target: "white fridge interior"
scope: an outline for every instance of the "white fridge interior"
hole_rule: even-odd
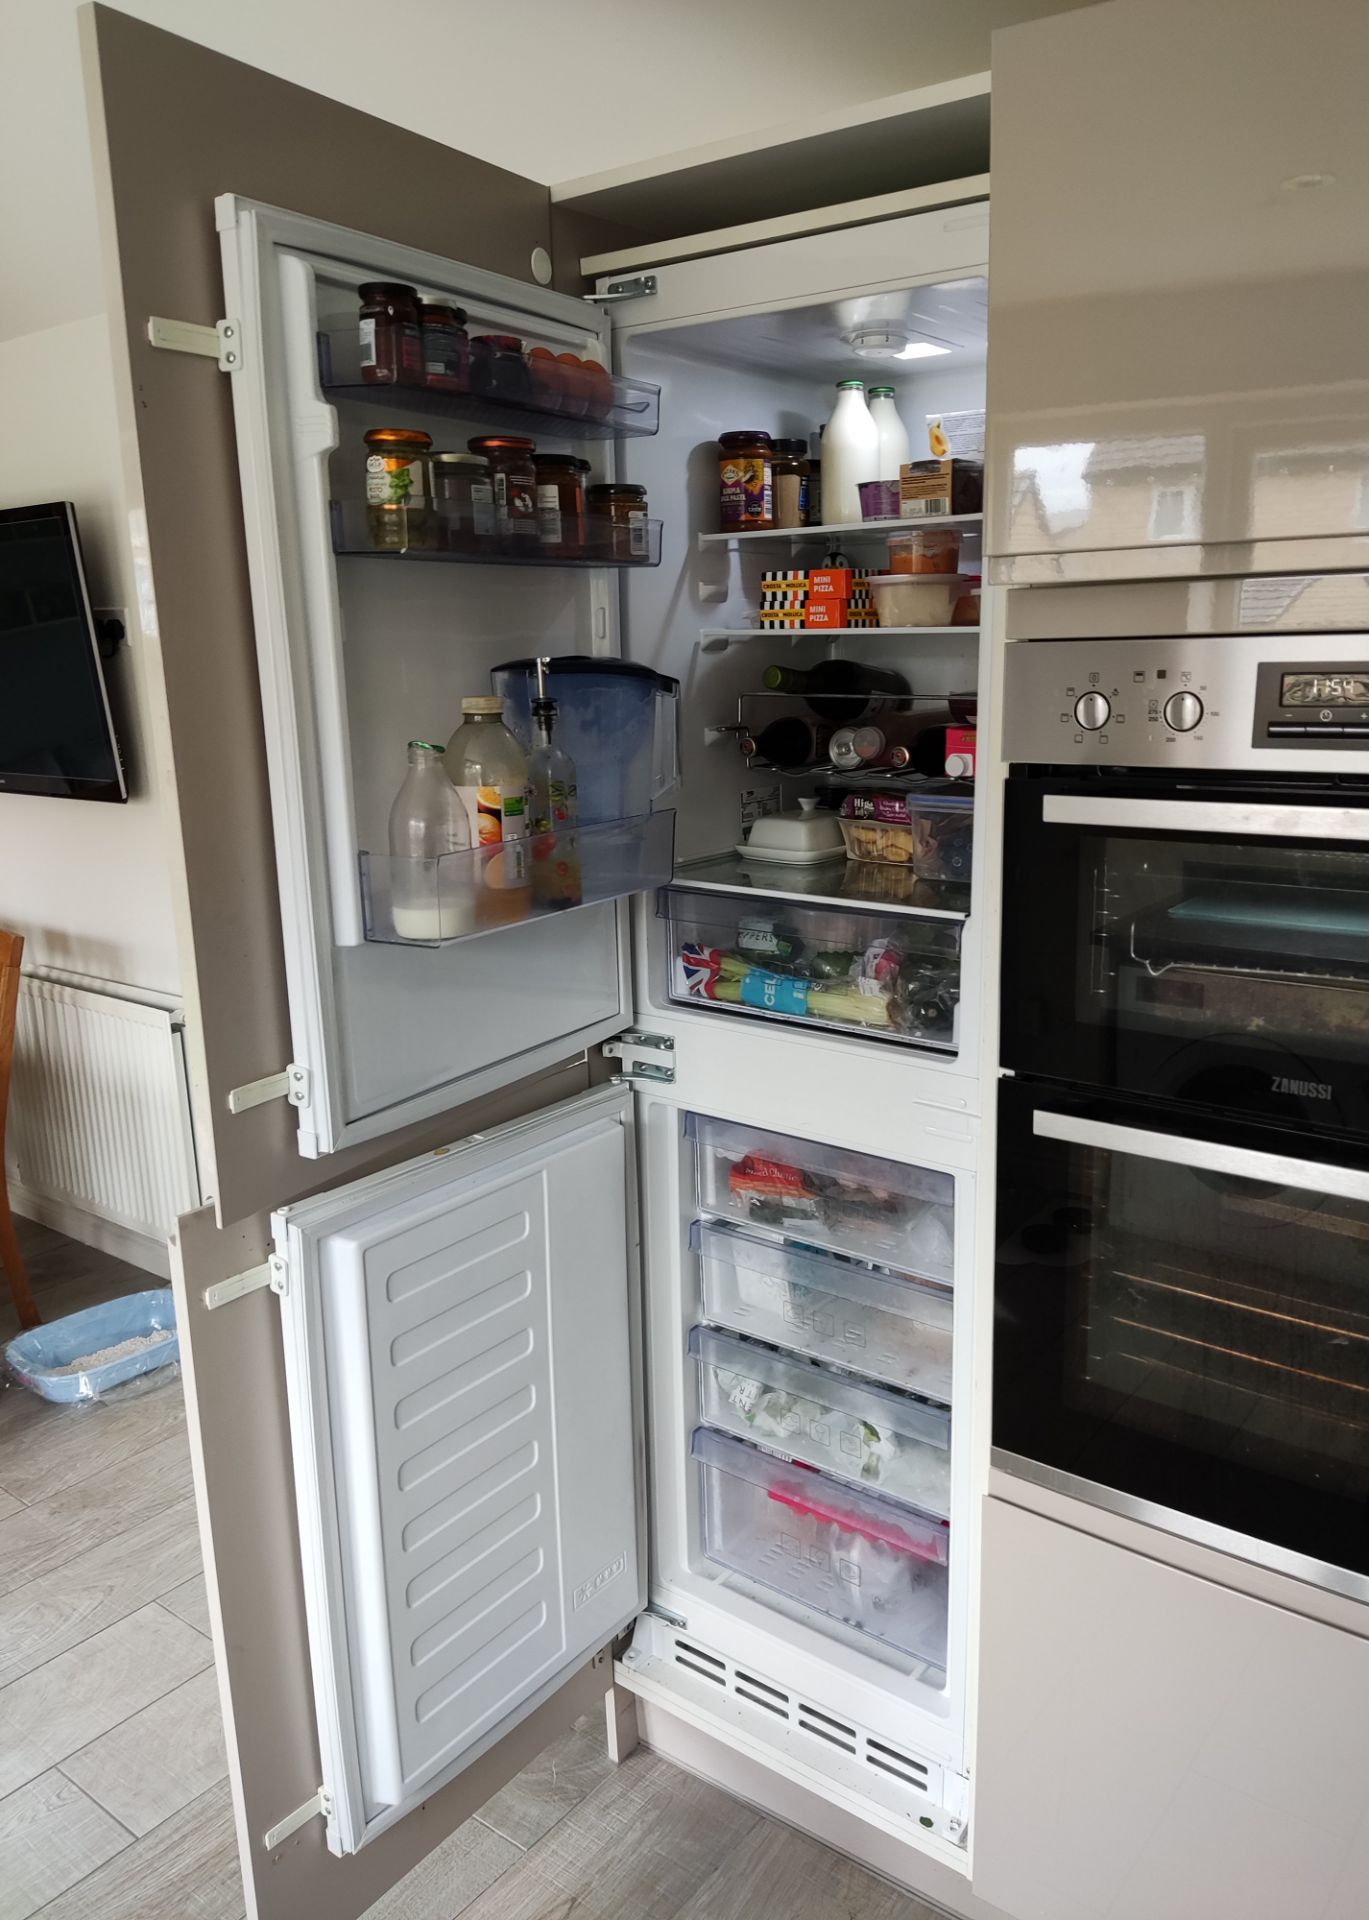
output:
[[[807,666],[829,654],[899,668],[929,704],[979,687],[979,630],[758,633],[754,624],[764,568],[822,562],[832,541],[821,534],[719,541],[717,435],[739,427],[809,436],[822,425],[837,377],[894,383],[917,457],[929,415],[983,409],[985,286],[971,269],[858,300],[845,295],[671,328],[633,327],[618,345],[623,395],[660,389],[660,430],[621,440],[542,420],[537,444],[581,451],[599,476],[643,484],[660,533],[646,565],[483,564],[435,552],[357,550],[364,431],[379,423],[429,427],[454,449],[488,426],[468,401],[435,408],[400,390],[361,392],[339,367],[363,282],[390,277],[460,301],[471,324],[608,360],[607,324],[596,309],[241,202],[221,204],[230,299],[256,322],[263,364],[237,398],[295,1043],[309,1070],[300,1144],[309,1153],[385,1132],[638,1025],[665,1033],[696,1063],[678,1091],[638,1092],[648,1539],[603,1546],[570,1584],[576,1629],[605,1621],[649,1557],[651,1605],[624,1660],[628,1682],[721,1725],[738,1721],[758,1750],[894,1831],[955,1851],[962,1836],[972,1587],[970,1431],[974,1153],[979,887],[856,871],[853,889],[811,894],[739,862],[709,873],[690,863],[729,857],[757,804],[790,806],[824,782],[751,762],[738,743],[770,661]],[[469,938],[405,944],[379,925],[369,879],[410,738],[443,741],[496,664],[522,655],[619,652],[680,682],[681,768],[670,846],[656,838],[598,903]],[[317,1515],[316,1690],[354,1806],[333,1844],[355,1846],[479,1752],[487,1733],[536,1702],[547,1661],[449,1732],[412,1741],[415,1651],[446,1645],[408,1631],[390,1579],[402,1530],[345,1434],[382,1416],[385,1293],[322,1310],[329,1267],[304,1263],[288,1310],[317,1350],[291,1363],[297,1480]],[[959,981],[960,1003],[939,1035],[869,1031],[682,995],[674,950],[686,910],[732,929],[759,915],[828,947],[892,941]],[[858,324],[894,320],[942,345],[932,371],[854,360],[844,337]],[[602,1470],[587,1453],[579,1488],[632,1475],[634,1421],[578,1405],[570,1396],[574,1446],[599,1421]],[[562,1540],[572,1519],[564,1473],[536,1491],[535,1444],[507,1490],[554,1506]],[[554,1313],[544,1336],[562,1395],[578,1359]],[[882,566],[885,531],[837,535],[855,566]],[[600,1324],[627,1341],[634,1313],[610,1288]],[[529,1558],[513,1574],[564,1598],[556,1568]],[[502,1444],[516,1457],[537,1393],[518,1403]],[[434,1314],[456,1310],[457,1261],[430,1296]],[[964,525],[962,570],[977,571],[978,521]],[[369,1195],[345,1186],[330,1199],[365,1219]],[[551,1667],[587,1643],[580,1631],[555,1641]],[[558,1244],[547,1270],[582,1289]],[[355,1727],[337,1731],[339,1697],[357,1702]],[[866,1112],[827,1093],[868,1086]],[[326,1608],[352,1584],[341,1627]],[[336,1431],[316,1414],[341,1394]],[[276,1223],[287,1248],[297,1210]]]

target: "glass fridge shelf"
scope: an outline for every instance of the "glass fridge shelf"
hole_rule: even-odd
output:
[[[911,518],[891,518],[843,523],[832,523],[794,528],[768,529],[745,532],[700,533],[697,537],[700,549],[716,546],[750,546],[755,543],[802,543],[869,536],[885,536],[894,532],[906,533],[950,526],[979,529],[983,520],[982,512],[972,514],[920,516]]]
[[[440,508],[380,509],[396,518],[384,527],[385,545],[374,544],[370,509],[364,501],[333,501],[330,506],[333,551],[340,556],[396,561],[514,566],[540,568],[627,568],[660,566],[663,522],[649,519],[645,524],[645,539],[637,538],[642,551],[635,554],[622,551],[626,535],[619,525],[587,516],[584,553],[574,555],[544,554],[535,548],[458,547],[445,544],[449,525]]]
[[[600,372],[587,379],[579,362],[574,366],[553,359],[536,363],[547,371],[536,381],[520,355],[507,356],[507,365],[494,370],[512,385],[527,382],[524,397],[417,383],[371,383],[361,380],[357,334],[355,327],[322,331],[318,334],[320,385],[327,399],[382,410],[389,416],[410,415],[535,435],[539,432],[563,440],[597,440],[653,436],[659,431],[660,389],[653,384]]]
[[[823,641],[857,637],[862,642],[905,637],[938,638],[961,636],[976,637],[979,632],[979,624],[933,627],[890,626],[886,627],[778,628],[753,627],[738,629],[704,629],[701,633],[701,650],[706,653],[721,652],[742,643],[764,640],[772,644],[783,641],[791,643],[808,639]]]
[[[412,860],[360,851],[359,859],[366,940],[390,945],[435,948],[657,888],[670,880],[673,862],[675,813],[667,809],[628,818],[579,826],[569,832],[528,836],[523,840],[456,852],[434,860]]]

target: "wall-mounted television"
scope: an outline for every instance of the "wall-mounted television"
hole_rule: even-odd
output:
[[[13,792],[120,802],[128,797],[112,721],[97,625],[90,606],[73,505],[63,502],[0,510],[0,794]]]

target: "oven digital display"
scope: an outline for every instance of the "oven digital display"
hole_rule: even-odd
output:
[[[1314,673],[1288,673],[1281,676],[1280,706],[1286,707],[1329,706],[1369,706],[1369,672]]]

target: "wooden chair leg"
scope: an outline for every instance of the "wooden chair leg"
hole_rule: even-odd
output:
[[[0,1166],[0,1263],[5,1269],[12,1299],[22,1329],[30,1329],[42,1324],[42,1318],[32,1293],[30,1280],[20,1247],[5,1185],[3,1168]]]

